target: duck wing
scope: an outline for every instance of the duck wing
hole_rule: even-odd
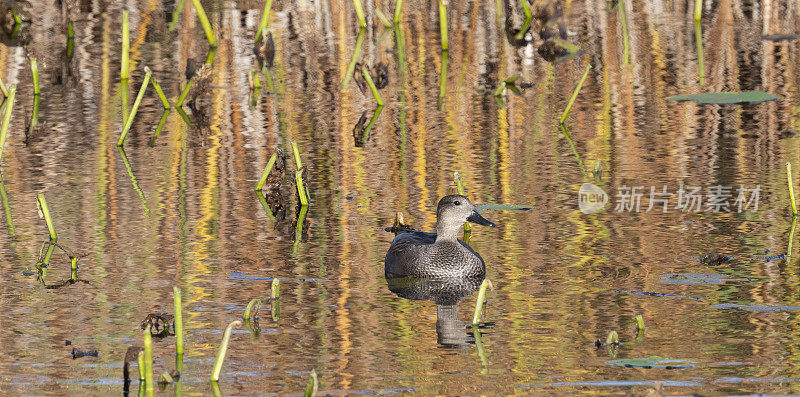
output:
[[[399,233],[393,240],[391,245],[385,257],[385,274],[387,278],[410,275],[414,267],[420,267],[423,263],[429,259],[427,253],[428,250],[436,240],[436,234],[417,231]]]

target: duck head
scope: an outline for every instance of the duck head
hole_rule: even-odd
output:
[[[448,239],[455,240],[459,230],[465,222],[470,222],[481,225],[495,227],[496,224],[482,217],[475,209],[475,207],[467,197],[460,195],[449,195],[440,199],[437,208],[437,240],[444,239]]]

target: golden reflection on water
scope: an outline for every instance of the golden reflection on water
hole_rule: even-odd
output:
[[[121,389],[121,357],[142,335],[137,326],[149,311],[171,311],[171,286],[183,288],[187,347],[183,392],[208,394],[207,375],[224,327],[239,316],[249,299],[267,296],[270,276],[282,279],[281,320],[262,316],[260,338],[235,331],[221,385],[225,393],[299,392],[312,368],[318,372],[323,393],[409,391],[418,394],[644,394],[653,380],[667,381],[668,393],[800,393],[797,343],[799,326],[796,313],[711,309],[715,303],[798,305],[797,257],[762,260],[786,252],[789,230],[785,162],[800,163],[799,137],[779,138],[789,128],[798,128],[798,41],[762,41],[761,34],[800,32],[800,5],[725,1],[705,10],[701,25],[705,84],[701,87],[691,1],[624,3],[625,17],[601,0],[563,2],[570,39],[586,54],[560,63],[546,63],[532,47],[514,47],[505,39],[505,3],[449,2],[450,51],[443,63],[436,4],[405,0],[403,21],[395,30],[368,23],[359,60],[367,65],[389,64],[389,85],[380,92],[386,105],[363,147],[354,146],[353,127],[361,112],[374,110],[374,98],[353,85],[340,89],[356,46],[357,31],[351,2],[275,2],[270,23],[276,47],[272,92],[263,92],[252,109],[248,102],[247,72],[256,65],[251,46],[262,2],[205,4],[219,41],[203,128],[190,127],[173,111],[154,147],[146,144],[163,112],[152,88],[148,90],[125,148],[131,176],[114,146],[128,99],[118,81],[120,5],[86,3],[67,12],[76,24],[75,81],[57,85],[51,72],[60,65],[62,15],[53,7],[34,1],[31,49],[42,57],[42,130],[23,143],[32,87],[24,50],[0,45],[0,77],[19,86],[3,168],[4,207],[9,233],[0,233],[0,250],[8,275],[0,300],[6,309],[0,341],[9,359],[0,364],[0,394],[110,394]],[[472,201],[536,205],[531,212],[487,212],[500,228],[473,227],[472,244],[487,261],[488,275],[497,289],[490,293],[482,349],[448,350],[436,345],[434,303],[401,299],[390,293],[383,279],[383,257],[392,236],[383,230],[400,210],[415,227],[432,230],[438,197],[454,192],[453,171],[460,171]],[[186,58],[205,60],[208,48],[191,2],[184,1],[176,31],[167,30],[172,10],[155,1],[132,2],[131,94],[139,90],[143,65],[149,65],[173,102],[184,84]],[[758,213],[615,212],[616,189],[633,185],[677,188],[680,182],[698,186],[763,187]],[[290,141],[298,141],[312,197],[306,232],[296,237],[294,202],[283,220],[270,221],[251,189],[275,147],[287,149]],[[80,283],[50,291],[20,272],[34,264],[45,230],[32,205],[37,192],[46,192],[63,244],[92,254],[80,261]],[[605,177],[598,183],[611,197],[607,210],[590,216],[579,212],[575,192],[592,174],[583,175],[570,146],[556,123],[586,64],[593,67],[566,125],[586,169],[601,161]],[[722,107],[670,102],[666,98],[680,93],[761,89],[782,97],[775,103]],[[636,369],[608,366],[609,353],[592,345],[612,329],[621,334],[618,358],[661,356],[693,361],[693,369]],[[662,274],[714,272],[746,281],[709,285],[664,284]],[[520,97],[509,93],[502,108],[492,96],[498,82],[519,72],[526,85]],[[172,338],[155,341],[156,370],[172,369]],[[100,350],[100,357],[72,360],[64,340]],[[706,266],[695,258],[710,252],[734,256],[732,263]],[[56,257],[47,273],[55,281],[66,273],[64,258]],[[644,339],[634,340],[635,315],[643,315],[647,328]],[[390,16],[395,3],[364,2],[368,16],[378,7]],[[460,318],[469,318],[474,296],[461,303]],[[652,292],[682,296],[662,297],[619,292]],[[447,94],[438,110],[441,77]]]

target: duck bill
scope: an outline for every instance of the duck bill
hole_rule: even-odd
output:
[[[470,222],[481,225],[493,227],[496,227],[496,224],[486,219],[480,215],[477,211],[473,211],[469,217],[467,219],[468,222]]]

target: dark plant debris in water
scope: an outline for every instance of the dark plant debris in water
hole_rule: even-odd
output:
[[[99,356],[99,352],[95,349],[91,348],[84,350],[74,347],[73,347],[71,352],[72,358],[73,360],[78,358],[87,357],[97,357]]]
[[[269,69],[273,68],[275,52],[275,46],[272,33],[270,30],[265,38],[255,44],[253,51],[261,68],[265,67]]]
[[[714,266],[719,265],[730,262],[734,257],[718,254],[707,254],[702,256],[698,259],[701,264],[710,265]]]
[[[174,319],[173,315],[166,313],[149,313],[140,325],[141,329],[145,329],[149,324],[150,328],[151,335],[161,337],[170,335],[169,331],[170,329],[170,325]]]

